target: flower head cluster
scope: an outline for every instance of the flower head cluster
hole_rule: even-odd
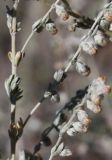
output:
[[[111,31],[112,27],[111,29],[112,19],[112,4],[110,4],[104,12],[102,18],[100,22],[100,26],[105,30]]]
[[[81,44],[82,50],[89,54],[90,55],[92,55],[96,54],[99,47],[104,47],[107,43],[109,41],[109,37],[111,37],[105,33],[108,33],[105,31],[112,31],[112,6],[111,3],[108,7],[107,5],[106,8],[104,8],[102,12],[103,12],[101,17],[100,17],[98,22],[97,23],[97,24],[94,29],[95,30],[94,34],[93,32],[85,37],[82,42]],[[98,17],[100,15],[99,13]]]
[[[76,112],[76,118],[75,116],[76,120],[75,118],[76,121],[72,123],[70,127],[67,131],[67,133],[69,136],[73,136],[77,133],[86,133],[88,130],[89,125],[91,121],[87,112],[87,110],[88,109],[94,113],[99,113],[101,110],[101,101],[104,95],[108,93],[110,93],[111,89],[111,87],[110,86],[106,84],[106,79],[103,77],[98,77],[97,79],[93,80],[93,81],[89,88],[88,87],[88,91],[86,101],[85,101],[87,109],[83,108],[85,107],[84,106],[80,107]]]
[[[62,3],[61,5],[57,4],[55,5],[56,13],[61,19],[65,21],[68,20],[69,16],[69,14],[66,9],[64,5]]]

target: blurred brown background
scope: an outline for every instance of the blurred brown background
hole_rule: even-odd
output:
[[[69,56],[71,54],[76,50],[80,42],[80,38],[87,32],[87,30],[77,29],[77,31],[73,33],[69,33],[67,29],[68,22],[63,22],[53,14],[59,31],[57,35],[53,36],[49,33],[45,31],[40,34],[35,34],[32,40],[26,49],[26,56],[22,62],[19,68],[19,75],[22,79],[22,87],[24,90],[24,96],[21,100],[17,105],[17,118],[21,117],[25,118],[33,107],[41,97],[45,90],[52,77],[55,70],[63,66],[64,63]],[[60,85],[59,92],[61,96],[61,102],[58,104],[54,104],[49,101],[45,102],[38,110],[33,116],[30,120],[24,131],[24,134],[17,146],[18,150],[26,149],[32,151],[33,146],[38,142],[42,131],[52,121],[55,114],[56,110],[63,106],[75,93],[77,89],[83,88],[95,78],[99,75],[107,75],[109,84],[112,84],[112,56],[111,52],[112,48],[112,44],[111,43],[104,48],[100,49],[99,53],[96,57],[84,56],[85,60],[90,67],[91,65],[92,74],[87,78],[80,76],[73,68],[68,74],[68,78]],[[112,95],[105,97],[103,104],[103,112],[99,115],[93,115],[93,122],[88,133],[84,135],[78,135],[72,138],[66,136],[65,140],[66,144],[70,147],[73,152],[73,156],[67,159],[74,160],[111,160],[112,158],[112,99]],[[10,74],[11,70],[11,66],[7,56],[8,51],[10,51],[10,36],[6,24],[6,10],[5,5],[10,3],[11,0],[1,0],[0,3],[0,152],[5,160],[9,154],[9,138],[7,133],[10,120],[10,105],[4,87],[4,81]],[[21,49],[21,48],[25,41],[31,31],[31,27],[35,20],[44,15],[49,8],[53,0],[42,0],[38,1],[34,0],[20,0],[20,3],[18,13],[18,21],[21,21],[22,26],[22,30],[17,34],[17,50]],[[105,0],[69,0],[73,10],[92,18],[97,15],[98,12],[103,6],[107,1]],[[41,152],[44,157],[44,159],[48,159],[50,152],[50,148],[43,147]],[[54,142],[57,138],[57,135],[53,132],[51,136]]]

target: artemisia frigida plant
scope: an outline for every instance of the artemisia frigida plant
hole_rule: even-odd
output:
[[[91,56],[95,56],[98,52],[98,49],[105,46],[111,39],[112,27],[112,2],[107,3],[102,9],[99,13],[96,18],[92,19],[79,14],[74,12],[67,0],[57,0],[52,4],[50,8],[45,15],[35,22],[32,26],[32,30],[24,44],[22,48],[18,52],[17,49],[16,35],[21,29],[21,23],[17,19],[17,11],[19,8],[19,3],[22,3],[22,0],[12,0],[12,8],[6,5],[7,13],[7,27],[8,27],[11,39],[11,48],[8,53],[8,57],[11,63],[12,71],[10,75],[5,81],[5,88],[11,105],[10,120],[10,124],[8,132],[10,140],[10,144],[11,152],[9,160],[16,160],[16,154],[17,152],[16,147],[17,143],[23,134],[24,128],[29,121],[31,117],[37,110],[40,105],[47,99],[49,99],[54,102],[60,102],[60,97],[58,91],[58,86],[67,78],[70,67],[73,65],[78,73],[83,76],[88,76],[91,72],[90,67],[86,64],[82,58],[82,54],[87,54]],[[27,46],[32,38],[34,34],[40,34],[44,29],[54,35],[59,33],[54,20],[52,16],[53,11],[63,21],[67,21],[71,17],[73,22],[68,25],[68,32],[75,32],[76,29],[80,28],[88,30],[87,34],[81,38],[79,47],[77,49],[64,67],[57,70],[54,74],[52,82],[49,83],[47,88],[43,94],[43,96],[32,109],[26,119],[21,117],[18,121],[15,120],[17,105],[17,101],[23,97],[23,91],[20,86],[21,78],[18,74],[18,67],[23,59],[25,55],[25,50]],[[76,134],[87,133],[88,129],[91,122],[91,119],[88,112],[89,110],[95,114],[100,113],[102,109],[101,104],[105,94],[110,93],[111,87],[106,84],[106,79],[104,76],[100,76],[95,79],[83,89],[76,90],[76,95],[71,98],[69,102],[65,104],[65,106],[61,107],[59,111],[57,111],[54,119],[52,123],[42,132],[40,140],[37,145],[35,145],[32,153],[24,151],[19,157],[19,160],[42,160],[44,157],[38,153],[42,149],[42,145],[49,146],[51,145],[51,139],[49,138],[49,134],[53,129],[57,132],[59,136],[57,142],[53,146],[48,160],[52,160],[56,156],[61,156],[63,157],[72,155],[72,151],[63,143],[63,137],[66,133],[69,136],[75,136]]]

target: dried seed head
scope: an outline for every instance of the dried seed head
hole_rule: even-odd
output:
[[[101,112],[101,106],[94,104],[92,101],[88,100],[87,101],[87,108],[92,111],[92,112],[97,113]]]
[[[107,85],[105,87],[105,93],[108,94],[111,92],[111,86]]]
[[[69,16],[68,12],[66,11],[63,5],[57,5],[59,4],[55,5],[56,13],[59,17],[62,17],[60,18],[64,20],[64,21],[68,20]]]
[[[87,111],[85,111],[81,109],[81,111],[80,109],[77,113],[77,117],[80,122],[85,125],[88,125],[90,123],[90,119],[88,118],[88,114],[85,112]]]
[[[97,95],[94,93],[92,93],[90,97],[91,98],[91,102],[92,100],[96,105],[100,105],[101,103],[102,97]]]
[[[108,41],[107,37],[102,33],[104,32],[98,31],[97,31],[96,35],[94,37],[95,43],[100,46],[102,46],[102,47],[106,45]]]
[[[83,133],[87,132],[88,127],[83,124],[80,122],[74,122],[72,125],[74,128],[76,132]]]
[[[95,55],[97,52],[97,45],[95,43],[94,39],[90,39],[83,41],[81,44],[81,46],[83,50],[84,51],[90,55]]]
[[[89,126],[91,122],[91,119],[87,118],[85,119],[84,119],[83,123],[85,126]]]
[[[112,22],[112,10],[110,9],[109,9],[105,11],[104,16],[104,17],[107,21]]]
[[[110,86],[105,84],[106,81],[105,78],[101,77],[99,77],[93,81],[91,87],[91,92],[96,94],[97,95],[101,95],[105,94],[110,93],[111,89],[111,87]]]
[[[58,69],[58,71],[54,73],[54,79],[58,82],[60,82],[61,78],[62,79],[64,72],[64,71],[60,69],[59,71]]]
[[[90,68],[80,59],[78,60],[77,60],[76,64],[76,68],[77,72],[84,76],[88,76],[90,73]]]
[[[55,24],[53,22],[49,22],[47,23],[46,23],[45,27],[47,31],[51,33],[53,35],[57,34],[57,30],[58,31]]]
[[[76,23],[72,23],[74,24],[70,24],[68,27],[68,30],[71,32],[75,32],[76,30],[77,24]]]

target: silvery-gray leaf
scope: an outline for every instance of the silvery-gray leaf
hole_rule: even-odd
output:
[[[69,128],[67,131],[67,134],[70,136],[74,136],[76,132],[76,130],[72,127],[73,128]]]
[[[69,156],[73,155],[72,154],[71,150],[69,149],[63,149],[61,153],[60,152],[60,156],[64,157]]]
[[[10,86],[12,81],[14,77],[13,75],[9,75],[11,76],[9,78],[5,80],[5,85],[4,83],[6,91],[6,92],[9,97],[10,95],[10,90],[11,92]]]
[[[40,19],[36,21],[32,26],[32,29],[34,32],[38,32],[37,31],[42,29],[43,28],[42,19]]]
[[[63,141],[58,147],[56,151],[58,154],[61,153],[64,148],[65,147]]]
[[[60,69],[59,71],[58,69],[58,71],[54,73],[54,79],[58,82],[62,79],[64,72],[64,71]]]
[[[54,102],[59,102],[60,100],[60,96],[57,94],[51,96],[51,101]]]
[[[53,123],[56,127],[59,123],[60,121],[60,115],[62,114],[59,114],[55,119]]]
[[[49,98],[51,96],[51,92],[47,91],[45,91],[44,96],[44,98]]]
[[[12,18],[7,12],[7,25],[9,29],[11,29],[12,23]]]

